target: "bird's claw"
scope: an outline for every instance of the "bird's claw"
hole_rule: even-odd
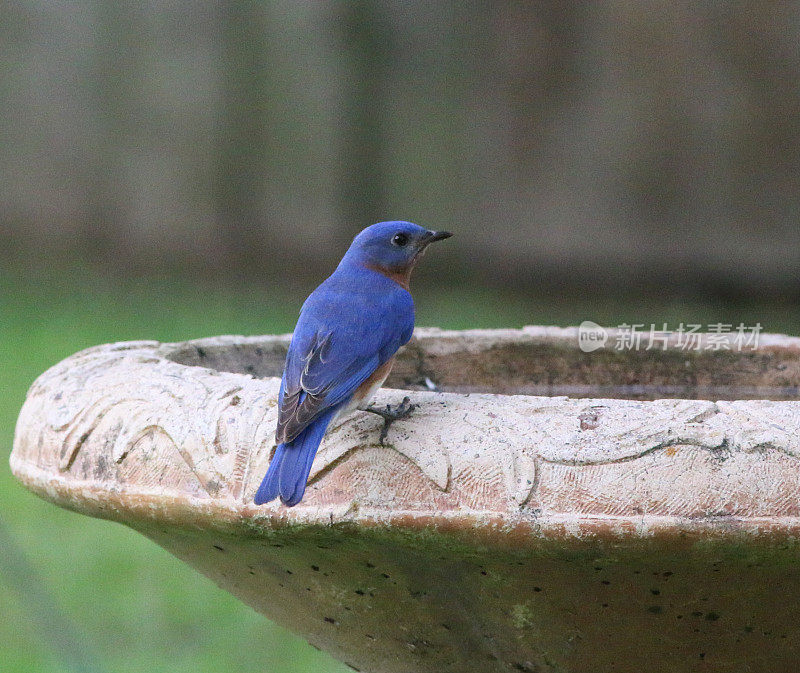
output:
[[[389,405],[386,405],[385,409],[381,409],[373,407],[366,407],[365,411],[381,416],[384,422],[379,438],[379,442],[383,446],[388,433],[389,428],[394,421],[408,417],[414,409],[420,405],[410,403],[410,399],[407,395],[400,403],[393,408]]]

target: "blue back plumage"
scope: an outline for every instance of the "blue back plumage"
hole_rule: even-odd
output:
[[[410,271],[433,232],[406,222],[384,222],[369,227],[359,234],[333,274],[312,293],[303,305],[287,356],[279,396],[278,444],[267,473],[254,499],[258,505],[278,497],[288,506],[296,505],[302,497],[317,448],[336,413],[348,403],[356,390],[411,337],[414,325],[414,305],[409,291],[396,280],[397,273]]]

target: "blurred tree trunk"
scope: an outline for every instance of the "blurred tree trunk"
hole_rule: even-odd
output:
[[[140,64],[142,59],[141,23],[136,9],[128,5],[92,0],[90,7],[94,21],[95,52],[92,56],[88,89],[92,98],[96,135],[90,157],[91,168],[87,172],[83,192],[84,204],[82,218],[76,228],[77,247],[85,253],[87,258],[101,264],[111,259],[125,268],[131,268],[136,251],[132,249],[130,233],[134,225],[127,216],[132,207],[128,201],[125,151],[134,146],[139,121],[137,117],[136,90],[142,76]]]
[[[267,176],[269,156],[274,143],[270,133],[270,110],[268,90],[270,71],[267,50],[267,18],[265,5],[257,0],[222,1],[218,3],[220,55],[220,100],[216,175],[214,179],[215,226],[221,246],[222,262],[232,276],[250,276],[264,269],[270,246],[269,224],[261,206],[268,183]]]
[[[534,3],[497,3],[493,11],[494,19],[493,34],[496,50],[494,56],[496,71],[500,76],[498,84],[501,100],[508,111],[507,144],[510,171],[518,176],[528,170],[546,170],[539,166],[537,161],[541,148],[563,110],[578,97],[585,83],[581,81],[580,59],[585,50],[582,31],[586,23],[586,8],[579,3],[565,3],[554,0]]]
[[[342,96],[343,104],[341,183],[341,218],[349,232],[388,217],[385,211],[387,200],[387,129],[389,114],[389,76],[392,69],[393,45],[393,31],[381,3],[368,0],[342,1],[336,5],[335,27],[343,60],[344,76]]]

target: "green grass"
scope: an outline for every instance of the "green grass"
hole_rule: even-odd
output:
[[[77,350],[102,342],[136,339],[180,340],[226,333],[256,334],[291,331],[300,303],[312,284],[289,288],[200,287],[163,278],[116,284],[84,272],[46,273],[32,278],[6,272],[0,279],[0,440],[7,466],[0,469],[0,547],[21,549],[31,567],[14,570],[8,560],[0,566],[0,660],[3,673],[59,672],[70,670],[70,643],[76,640],[96,669],[109,672],[160,671],[173,673],[223,670],[272,673],[337,672],[348,669],[257,614],[152,543],[124,527],[63,511],[34,497],[15,482],[7,467],[15,420],[27,389],[38,373]],[[584,318],[611,325],[624,322],[761,322],[767,330],[798,332],[798,312],[779,306],[725,307],[709,303],[661,301],[598,302],[594,297],[563,302],[483,290],[441,289],[418,292],[418,324],[456,328],[580,323]]]

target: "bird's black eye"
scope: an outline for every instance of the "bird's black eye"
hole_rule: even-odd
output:
[[[408,244],[409,240],[409,236],[404,233],[398,233],[393,236],[391,243],[399,247],[403,247]]]

